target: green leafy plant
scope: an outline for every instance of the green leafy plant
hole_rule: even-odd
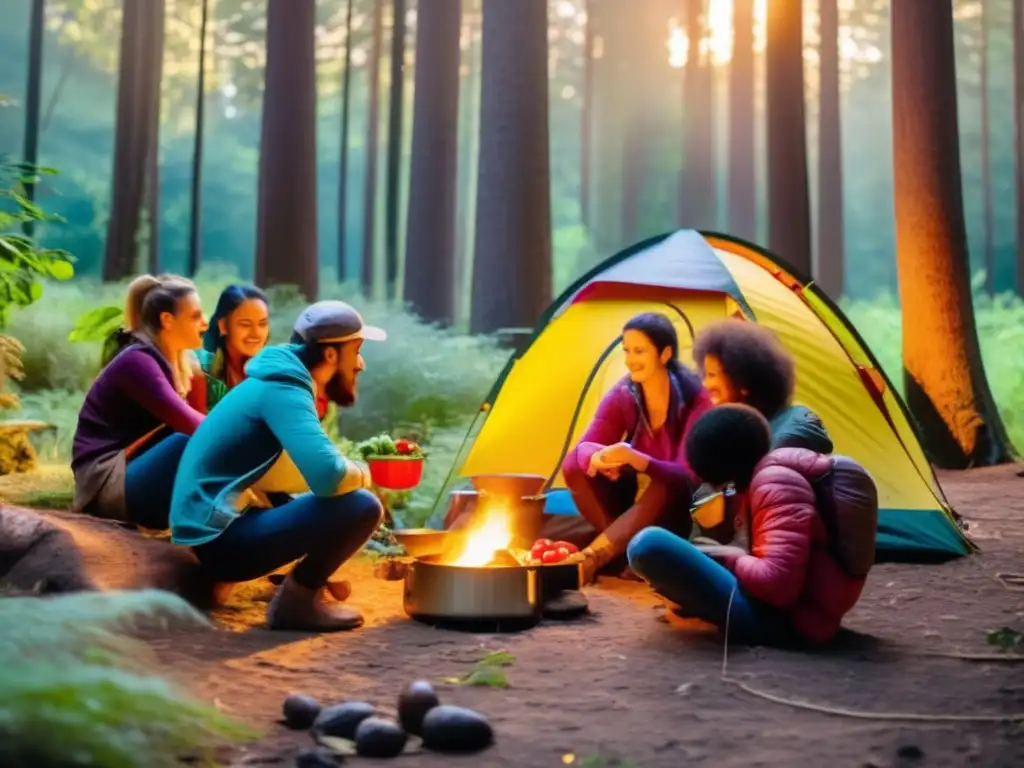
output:
[[[195,700],[167,681],[146,671],[156,662],[147,646],[130,636],[136,628],[173,626],[175,630],[208,629],[208,621],[177,596],[159,591],[88,593],[51,597],[5,597],[0,600],[0,663],[5,670],[0,679],[0,765],[100,765],[118,768],[177,766],[180,756],[207,752],[219,744],[256,738],[257,733],[208,705]]]
[[[1024,633],[1008,627],[1004,627],[994,630],[987,631],[987,642],[1005,652],[1024,652]]]
[[[0,164],[0,328],[6,326],[11,308],[29,306],[42,296],[44,279],[67,280],[74,276],[73,257],[64,250],[41,248],[33,239],[17,231],[26,222],[45,223],[63,221],[61,217],[48,213],[24,195],[24,185],[38,183],[42,176],[55,174],[56,170],[23,164]]]
[[[514,656],[507,651],[502,650],[487,654],[479,660],[469,672],[461,676],[446,678],[444,681],[452,684],[506,689],[510,686],[504,668],[511,666],[516,662]]]

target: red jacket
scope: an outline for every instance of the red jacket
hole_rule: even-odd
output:
[[[853,608],[861,594],[866,578],[853,578],[844,573],[828,551],[826,531],[815,506],[815,497],[810,482],[829,472],[830,458],[805,449],[783,448],[770,452],[757,466],[748,494],[750,516],[751,554],[741,556],[728,563],[746,594],[788,612],[797,630],[811,642],[825,642],[839,630],[842,617]]]

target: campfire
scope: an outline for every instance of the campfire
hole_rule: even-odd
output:
[[[575,559],[555,565],[543,565],[531,559],[530,545],[537,531],[528,510],[516,504],[517,500],[493,496],[482,502],[465,526],[447,533],[442,552],[415,558],[405,574],[404,607],[410,617],[431,620],[510,619],[539,619],[543,603],[543,594],[547,588],[578,588],[579,566]]]
[[[513,546],[517,538],[513,505],[505,499],[492,499],[481,506],[479,513],[466,528],[451,533],[437,562],[455,567],[519,567],[540,565],[539,561],[532,560],[529,549]],[[578,556],[562,562],[568,564],[582,557]]]

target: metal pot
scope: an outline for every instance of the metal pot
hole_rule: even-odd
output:
[[[464,489],[451,492],[443,526],[447,530],[454,532],[469,526],[479,513],[486,509],[488,503],[512,503],[512,523],[514,535],[512,546],[522,549],[529,549],[540,536],[544,522],[544,512],[546,504],[546,494],[519,497],[510,502],[509,498],[468,489]]]
[[[540,581],[537,568],[522,566],[504,566],[468,567],[451,565],[440,562],[436,556],[427,556],[410,562],[405,576],[403,606],[406,613],[412,618],[429,621],[454,620],[458,621],[539,620],[542,612]]]

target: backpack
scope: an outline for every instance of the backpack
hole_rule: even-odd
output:
[[[876,485],[867,470],[851,458],[834,454],[831,458],[832,469],[812,483],[819,512],[828,536],[829,550],[842,570],[853,578],[864,578],[874,563],[878,517],[878,494]]]

